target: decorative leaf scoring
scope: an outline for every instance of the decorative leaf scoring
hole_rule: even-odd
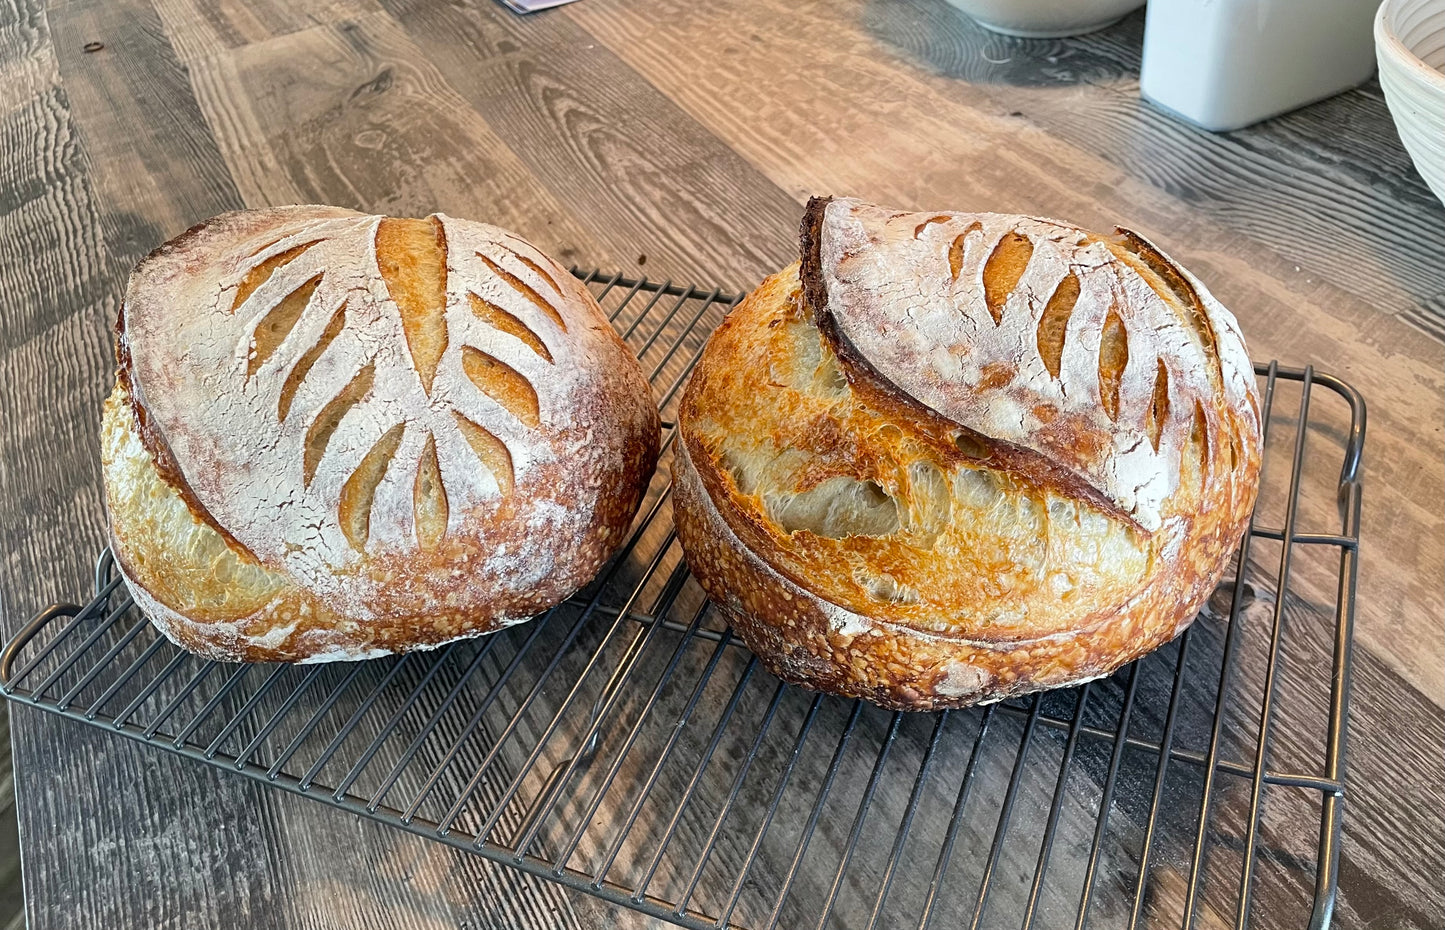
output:
[[[459,413],[453,411],[458,429],[483,464],[493,474],[501,489],[503,497],[511,494],[514,484],[514,469],[510,453],[505,444],[493,433]]]
[[[1200,333],[1205,349],[1217,368],[1219,361],[1201,303],[1191,286],[1168,263],[1144,242],[1129,234],[1127,255],[1139,259],[1133,265],[1158,293],[1183,305],[1192,326]],[[1001,322],[1004,307],[1024,275],[1034,250],[1032,241],[1015,231],[1004,235],[986,261],[984,271],[985,301],[996,325]],[[1082,290],[1078,273],[1071,271],[1062,278],[1043,309],[1037,328],[1037,346],[1040,358],[1051,376],[1059,379],[1067,327]],[[1128,359],[1127,333],[1121,317],[1111,308],[1101,333],[1099,363],[1101,400],[1110,418],[1117,421],[1122,374]],[[1159,451],[1162,432],[1169,415],[1168,372],[1163,360],[1159,360],[1145,428],[1155,453]],[[956,280],[962,264],[966,236],[981,227],[975,222],[952,242],[949,255],[950,275]],[[930,224],[946,222],[951,217],[935,216],[916,227],[915,238]]]
[[[406,423],[396,423],[375,443],[343,485],[338,506],[338,517],[342,531],[354,549],[362,549],[369,537],[370,515],[377,488],[384,477],[404,433]]]
[[[955,237],[950,246],[949,255],[950,276],[952,281],[957,281],[962,268],[966,247],[967,238],[973,234],[982,232],[982,224],[975,222],[969,225],[962,233]]]
[[[1161,296],[1177,301],[1186,309],[1189,322],[1199,332],[1206,351],[1216,367],[1219,363],[1202,306],[1192,288],[1165,260],[1137,238],[1130,237],[1128,255],[1139,258],[1135,266]],[[1078,273],[1070,271],[1059,283],[1040,316],[1037,331],[1037,346],[1040,358],[1051,376],[1059,379],[1067,327],[1082,290]],[[1024,273],[1033,251],[1032,243],[1018,233],[1005,234],[984,266],[986,301],[996,324],[1000,322],[1003,308]],[[1101,400],[1110,418],[1117,421],[1122,375],[1128,359],[1127,331],[1115,308],[1111,308],[1101,333],[1099,363]],[[1156,359],[1156,376],[1144,427],[1155,453],[1159,451],[1162,433],[1169,416],[1170,404],[1168,371],[1162,359]],[[966,233],[956,238],[950,251],[950,270],[955,280],[961,265],[964,237],[978,226],[975,222]],[[916,229],[915,236],[931,223],[947,221],[948,217],[933,217]]]
[[[1124,242],[1122,248],[1116,251],[1137,259],[1133,266],[1150,286],[1164,299],[1175,303],[1184,310],[1185,319],[1199,338],[1210,367],[1215,385],[1222,384],[1222,364],[1216,344],[1216,339],[1201,299],[1192,284],[1161,254],[1146,241],[1130,231],[1123,230]]]
[[[317,361],[341,332],[345,324],[346,305],[344,301],[333,315],[320,337],[302,356],[289,373],[280,391],[278,403],[278,421],[283,422],[287,419],[296,392]]]
[[[449,515],[449,509],[436,452],[435,437],[429,434],[414,481],[413,496],[417,540],[422,549],[434,549],[445,534]]]
[[[1197,467],[1199,481],[1202,486],[1208,474],[1210,462],[1210,449],[1208,431],[1208,422],[1202,403],[1198,399],[1194,403],[1194,410],[1188,447]]]
[[[560,297],[561,291],[555,279],[538,263],[524,255],[511,249],[505,250],[540,277],[545,280],[554,293]],[[565,332],[565,324],[562,328]]]
[[[985,264],[983,275],[986,304],[996,325],[1001,323],[1006,301],[1017,287],[1026,270],[1034,250],[1034,244],[1028,237],[1017,232],[1009,232],[999,242]]]
[[[539,400],[535,390],[526,378],[509,365],[479,350],[466,346],[462,351],[463,368],[467,376],[481,391],[494,399],[519,420],[528,426],[534,428],[539,425]]]
[[[380,220],[375,241],[376,260],[389,294],[399,310],[408,348],[425,390],[430,395],[435,373],[449,341],[444,317],[446,304],[446,252],[444,231],[436,219],[401,219],[388,217]]]
[[[1067,326],[1080,294],[1080,283],[1077,275],[1071,272],[1061,282],[1047,303],[1038,327],[1037,344],[1040,355],[1051,376],[1059,378],[1064,343]]]
[[[952,217],[945,215],[939,215],[930,218],[920,223],[915,227],[914,234],[915,239],[919,237],[929,225],[947,223]]]
[[[1123,373],[1128,361],[1128,340],[1124,324],[1116,309],[1111,308],[1105,320],[1101,337],[1099,359],[1099,380],[1101,400],[1110,419],[1117,421],[1119,412],[1120,388]]]
[[[1162,359],[1158,359],[1156,375],[1146,426],[1146,430],[1154,450],[1158,453],[1163,425],[1168,420],[1170,406],[1167,369]]]
[[[288,294],[269,311],[254,330],[251,352],[248,361],[248,377],[253,375],[277,349],[297,323],[320,282],[322,277],[319,273]]]
[[[479,252],[477,254],[493,273],[515,289],[551,318],[556,325],[564,332],[568,329],[557,310],[533,288],[503,268],[489,257]]]
[[[278,243],[289,236],[286,235],[269,237],[262,246],[251,250],[248,257],[253,259],[265,252],[269,250]]]
[[[359,404],[370,391],[374,380],[375,364],[368,364],[338,393],[324,406],[308,428],[304,448],[303,473],[305,485],[310,485],[331,440],[346,413]]]
[[[267,282],[275,273],[297,259],[308,250],[318,244],[320,239],[292,247],[268,258],[253,267],[240,281],[232,305],[233,313],[241,307],[257,289]]]
[[[306,418],[300,452],[303,487],[331,497],[342,536],[353,550],[363,551],[378,531],[375,514],[396,514],[397,468],[406,468],[404,488],[409,489],[410,533],[418,548],[434,548],[445,538],[453,512],[489,491],[446,463],[442,451],[469,447],[504,497],[516,486],[514,458],[506,443],[542,424],[542,403],[527,373],[527,358],[551,365],[555,359],[544,338],[548,321],[564,333],[566,325],[554,302],[564,298],[556,280],[539,261],[493,240],[498,260],[468,248],[482,264],[471,273],[483,277],[454,288],[449,285],[447,230],[438,217],[423,219],[379,219],[371,226],[348,225],[334,239],[323,236],[286,249],[279,239],[253,255],[283,249],[256,262],[238,280],[231,309],[255,320],[245,328],[246,378],[276,392],[276,420],[283,425],[304,411]],[[369,285],[357,278],[356,233],[374,229],[368,242],[389,303],[372,305],[364,296]],[[474,389],[501,409],[493,415],[464,395]],[[396,395],[413,378],[416,400]],[[337,266],[350,277],[326,284]],[[556,293],[551,300],[521,275]],[[504,286],[500,295],[487,288],[489,279]],[[486,340],[488,329],[512,344]],[[388,515],[386,527],[404,526]],[[385,538],[396,540],[397,529],[389,529]]]
[[[1232,453],[1240,468],[1248,464],[1250,412],[1258,408],[1246,356],[1233,319],[1188,273],[1136,235],[1105,238],[1071,225],[1034,217],[984,213],[970,214],[900,213],[857,201],[836,199],[809,203],[803,274],[807,287],[822,289],[835,340],[847,343],[880,379],[967,430],[1047,456],[1076,474],[1149,532],[1159,529],[1183,468],[1192,482],[1197,472],[1187,464],[1194,403],[1202,397],[1211,482],[1218,481]],[[1236,445],[1226,432],[1239,412],[1246,425]]]
[[[473,293],[468,292],[467,296],[473,312],[488,325],[517,338],[550,364],[553,360],[552,355],[540,338],[517,317]]]

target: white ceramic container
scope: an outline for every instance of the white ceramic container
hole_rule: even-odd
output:
[[[1031,38],[1054,38],[1092,32],[1112,24],[1128,13],[1144,5],[1145,0],[947,0],[950,4],[961,10],[985,28],[1007,35]]]
[[[1445,0],[1387,0],[1381,6],[1375,21],[1374,34],[1382,88],[1399,134],[1417,169],[1438,198],[1445,204],[1445,72]]]
[[[1379,0],[1151,0],[1147,12],[1140,92],[1152,102],[1212,132],[1232,130],[1333,95],[1365,81],[1376,67],[1370,25]]]

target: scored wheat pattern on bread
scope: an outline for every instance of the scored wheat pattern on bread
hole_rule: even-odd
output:
[[[113,549],[138,603],[174,640],[211,657],[316,661],[422,648],[518,622],[560,601],[586,582],[623,539],[657,457],[658,414],[639,365],[583,285],[535,247],[498,227],[441,215],[403,220],[313,204],[229,213],[200,224],[147,256],[133,273],[117,326],[118,382],[104,417],[105,467]],[[245,598],[223,598],[228,578],[260,576]]]
[[[301,432],[302,485],[335,502],[336,520],[351,547],[362,551],[371,535],[372,512],[389,514],[404,539],[407,505],[416,546],[430,549],[445,535],[453,497],[466,498],[450,488],[439,458],[469,449],[504,497],[513,491],[516,467],[509,446],[541,423],[542,404],[533,381],[556,364],[547,343],[566,333],[556,278],[540,262],[502,241],[460,256],[452,253],[443,221],[435,216],[425,219],[382,218],[374,224],[343,223],[336,230],[306,230],[265,245],[239,272],[230,311],[246,322],[237,352],[245,358],[247,386],[274,397],[276,423],[286,435]],[[328,268],[353,264],[359,251],[374,261],[386,300],[353,301],[344,281],[330,287]],[[478,266],[463,286],[449,281],[448,267]]]
[[[227,215],[168,245],[139,267],[130,298],[144,302],[125,324],[124,342],[142,347],[135,356],[137,409],[165,435],[158,457],[173,456],[198,513],[265,565],[288,563],[327,588],[331,582],[305,564],[339,568],[375,555],[420,553],[440,546],[470,513],[537,509],[514,501],[530,476],[551,475],[566,458],[611,455],[588,430],[600,413],[581,401],[621,375],[614,365],[594,371],[588,359],[620,351],[589,295],[542,253],[503,229],[437,214],[420,220],[368,216],[334,208],[307,207]],[[191,258],[223,242],[238,255],[226,264]],[[159,300],[207,308],[205,313],[177,314],[154,305]]]
[[[1233,317],[1184,271],[1135,235],[1101,236],[1052,220],[985,213],[902,213],[853,201],[814,199],[804,213],[800,263],[769,278],[735,309],[709,340],[679,407],[680,448],[673,462],[677,532],[695,575],[763,665],[786,680],[902,710],[944,709],[1090,680],[1156,648],[1186,627],[1224,571],[1254,501],[1259,459],[1258,410],[1250,365]]]

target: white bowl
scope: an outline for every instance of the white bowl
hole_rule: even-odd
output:
[[[1382,88],[1399,134],[1417,169],[1436,196],[1445,204],[1445,75],[1441,69],[1445,69],[1445,0],[1384,0],[1375,19],[1374,34]]]
[[[947,0],[950,4],[961,10],[987,29],[1007,35],[1032,38],[1053,38],[1088,33],[1111,25],[1125,15],[1143,6],[1146,0]]]

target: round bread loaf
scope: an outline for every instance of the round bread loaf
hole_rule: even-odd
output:
[[[321,205],[229,213],[194,228],[145,257],[131,277],[117,328],[118,379],[102,418],[103,468],[113,553],[134,600],[168,638],[193,653],[224,660],[327,662],[431,647],[515,624],[564,599],[590,580],[623,539],[656,464],[659,420],[645,377],[584,286],[530,244],[499,228],[437,214],[424,219],[392,219]]]
[[[676,524],[692,570],[763,664],[788,681],[909,711],[956,707],[1097,678],[1170,640],[1190,623],[1229,564],[1255,500],[1260,456],[1259,407],[1253,372],[1235,320],[1191,275],[1135,233],[1102,237],[1055,221],[1010,215],[900,213],[849,200],[813,200],[803,219],[802,262],[764,281],[712,335],[681,402],[681,444],[674,464]]]

